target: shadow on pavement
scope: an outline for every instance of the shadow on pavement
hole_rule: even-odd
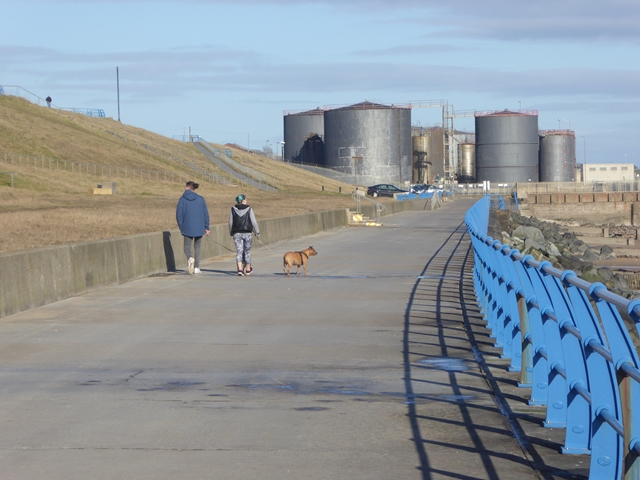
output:
[[[562,456],[559,452],[564,439],[564,429],[543,429],[544,409],[529,407],[527,403],[529,390],[517,388],[518,373],[508,372],[508,363],[494,346],[479,310],[473,288],[473,253],[464,224],[461,224],[427,262],[421,275],[412,290],[405,314],[403,341],[404,380],[409,420],[423,479],[445,478],[470,479],[540,478],[545,479],[583,479],[588,477],[589,456]]]

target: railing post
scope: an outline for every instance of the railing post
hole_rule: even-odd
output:
[[[637,452],[630,450],[636,442],[640,442],[640,412],[634,412],[633,405],[633,399],[640,399],[640,385],[637,381],[633,381],[621,368],[623,364],[630,364],[637,369],[640,367],[640,362],[635,348],[617,308],[609,302],[597,297],[595,302],[605,333],[610,349],[616,371],[616,375],[621,404],[621,416],[615,416],[624,425],[624,479],[640,479],[640,463]],[[604,285],[596,283],[591,286],[591,291],[595,293],[599,289],[607,289]]]
[[[587,369],[583,347],[579,339],[568,331],[569,326],[579,331],[574,311],[560,279],[546,273],[541,267],[542,279],[549,294],[554,308],[557,320],[557,325],[561,334],[562,350],[564,354],[567,390],[565,394],[567,407],[565,438],[565,443],[562,449],[562,453],[569,454],[585,454],[590,452],[589,447],[591,433],[590,424],[590,406],[586,399],[579,395],[577,389],[581,387],[588,391]]]
[[[573,272],[563,276],[563,281],[567,286],[567,293],[574,309],[576,322],[580,331],[586,360],[589,391],[591,396],[590,423],[588,427],[591,433],[591,450],[590,477],[597,478],[617,479],[621,478],[622,468],[623,440],[611,426],[605,422],[599,414],[604,408],[620,419],[620,402],[616,389],[616,375],[613,365],[600,355],[595,353],[590,345],[591,341],[601,345],[606,345],[606,339],[600,327],[599,321],[591,305],[590,299],[584,291],[566,281]]]

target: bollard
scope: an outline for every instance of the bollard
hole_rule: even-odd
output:
[[[324,185],[322,185],[322,191],[324,191]]]
[[[339,193],[341,193],[342,192],[341,185],[339,188]]]

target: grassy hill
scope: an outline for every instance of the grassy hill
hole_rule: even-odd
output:
[[[220,170],[191,144],[181,142],[109,119],[92,117],[35,105],[19,97],[0,95],[0,172],[16,173],[14,188],[10,187],[8,174],[0,175],[0,253],[49,245],[61,244],[176,228],[175,219],[175,206],[187,179],[198,181],[201,186],[197,192],[205,197],[214,223],[225,223],[234,197],[239,193],[245,193],[259,218],[265,218],[354,206],[349,194],[353,187],[300,169],[294,166],[232,148],[234,160],[276,179],[281,190],[270,193],[242,185]],[[117,196],[91,195],[88,190],[107,180],[117,182]],[[227,148],[209,141],[214,147]]]

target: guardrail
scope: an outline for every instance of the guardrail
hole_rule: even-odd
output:
[[[479,303],[496,347],[502,348],[502,356],[511,359],[510,370],[520,372],[521,380],[519,386],[531,388],[530,405],[547,406],[544,427],[564,428],[566,432],[562,454],[591,454],[589,479],[640,479],[640,363],[637,352],[620,312],[628,314],[637,330],[640,318],[640,300],[630,301],[608,291],[603,284],[586,282],[571,271],[560,271],[546,261],[538,262],[530,255],[523,255],[487,235],[490,209],[490,196],[485,196],[468,211],[465,219],[472,241],[475,257],[474,284]]]
[[[225,149],[225,155],[221,155],[217,148],[214,147],[203,139],[199,138],[197,142],[211,152],[214,156],[222,161],[232,169],[254,180],[279,190],[283,189],[283,183],[278,179],[270,175],[234,161],[227,155],[231,153],[230,149]]]
[[[352,193],[352,199],[356,201],[356,214],[362,214],[361,207],[361,198],[369,202],[374,204],[375,211],[376,217],[376,222],[380,223],[381,212],[385,210],[385,205],[375,201],[366,197],[365,193],[360,191],[356,191]]]
[[[18,85],[0,85],[0,94],[16,96],[27,99],[31,102],[42,106],[47,105],[58,110],[69,111],[93,117],[105,118],[105,113],[103,109],[85,108],[66,108],[58,107],[47,101],[47,99],[41,97]]]

